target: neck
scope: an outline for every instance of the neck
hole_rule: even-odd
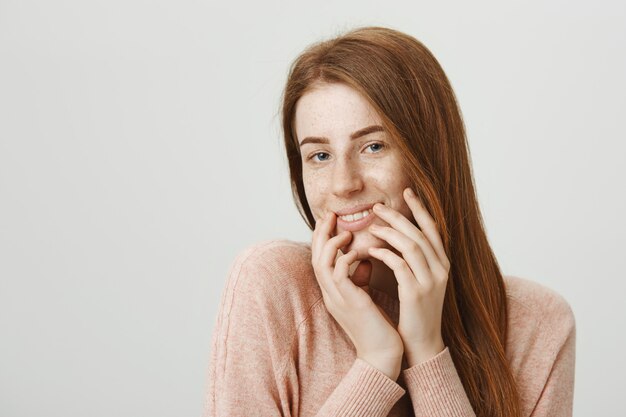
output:
[[[393,271],[383,262],[374,258],[370,258],[372,265],[372,272],[369,286],[374,288],[387,294],[394,299],[398,299],[397,282]]]

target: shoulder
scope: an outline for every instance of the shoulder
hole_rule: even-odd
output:
[[[575,319],[573,311],[567,300],[560,294],[554,290],[544,285],[526,278],[514,276],[505,276],[504,278],[507,296],[510,305],[521,313],[532,316],[536,318],[541,318],[541,321],[551,325],[565,322],[569,324],[573,324]]]
[[[257,308],[263,309],[265,313],[283,315],[275,318],[285,321],[293,320],[295,322],[302,320],[308,309],[321,295],[311,264],[311,252],[309,243],[281,239],[261,241],[246,247],[237,255],[231,265],[226,284],[226,292],[231,292],[234,297],[238,297],[241,303],[254,303]]]
[[[298,326],[307,310],[305,301],[298,293],[298,288],[306,287],[299,274],[307,269],[306,244],[282,240],[268,240],[248,246],[241,250],[231,263],[229,272],[225,279],[212,338],[212,362],[213,372],[220,372],[220,378],[226,378],[227,369],[233,379],[240,373],[249,371],[251,364],[258,374],[268,371],[270,361],[275,372],[282,372],[294,341]]]
[[[236,274],[239,286],[253,286],[257,289],[278,284],[284,284],[291,281],[297,275],[306,273],[312,270],[310,246],[306,243],[281,239],[279,240],[268,240],[253,244],[244,248],[236,257],[231,266],[231,277]],[[255,279],[251,277],[257,274],[262,275],[264,279]]]
[[[509,324],[509,333],[508,342],[518,348],[532,344],[535,348],[541,345],[544,350],[549,350],[545,354],[551,353],[556,354],[569,338],[573,338],[575,333],[575,317],[571,306],[563,296],[554,290],[544,285],[526,278],[514,276],[504,276],[508,304]]]

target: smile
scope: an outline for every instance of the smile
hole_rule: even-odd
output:
[[[351,222],[362,219],[372,213],[371,209],[367,210],[365,210],[361,212],[357,212],[357,213],[340,216],[338,217],[341,219],[347,222]]]
[[[337,226],[339,230],[345,230],[349,231],[354,232],[364,229],[370,225],[377,217],[373,212],[371,208],[354,213],[342,215],[337,217]]]

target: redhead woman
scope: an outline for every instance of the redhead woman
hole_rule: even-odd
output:
[[[449,416],[550,417],[572,415],[575,356],[575,319],[568,302],[556,292],[526,278],[503,275],[486,236],[474,186],[464,124],[451,85],[437,60],[423,44],[407,34],[384,27],[363,27],[308,47],[292,64],[283,95],[282,124],[294,198],[299,211],[312,232],[311,242],[272,240],[249,246],[234,260],[221,299],[213,335],[205,416]]]

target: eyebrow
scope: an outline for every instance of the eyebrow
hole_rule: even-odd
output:
[[[372,125],[361,129],[354,132],[350,135],[350,139],[353,140],[371,133],[382,131],[384,131],[383,127],[379,125]],[[327,144],[329,143],[329,139],[325,137],[317,137],[309,136],[304,139],[299,145],[301,147],[308,143],[318,143]]]

